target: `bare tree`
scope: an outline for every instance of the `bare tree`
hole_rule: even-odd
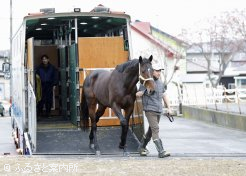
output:
[[[226,67],[227,69],[228,63],[234,58],[235,54],[242,51],[244,43],[243,36],[245,40],[246,33],[245,28],[245,13],[240,12],[240,17],[238,11],[234,11],[232,12],[226,12],[217,17],[215,17],[208,19],[205,28],[198,30],[191,34],[186,31],[186,40],[190,45],[192,47],[196,47],[200,52],[203,56],[207,63],[207,71],[208,77],[213,87],[217,87],[219,83],[221,78],[224,74]],[[214,79],[214,71],[212,67],[215,60],[218,62],[217,69],[218,74],[217,75],[217,79]]]
[[[228,23],[230,27],[232,32],[233,32],[233,36],[234,40],[240,41],[240,50],[244,52],[246,52],[246,48],[245,44],[246,40],[246,9],[240,11],[236,9],[237,10],[235,10],[231,12],[225,12],[227,20],[228,18]]]

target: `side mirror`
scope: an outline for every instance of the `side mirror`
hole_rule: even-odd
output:
[[[6,62],[7,63],[3,63],[2,66],[2,71],[4,74],[4,78],[6,79],[10,79],[10,75],[11,67],[10,63]]]

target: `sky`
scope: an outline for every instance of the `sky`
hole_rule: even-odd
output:
[[[191,29],[196,28],[198,23],[207,18],[218,15],[222,12],[237,9],[241,10],[246,7],[246,0],[167,0],[97,0],[12,0],[12,4],[13,10],[12,9],[13,25],[13,35],[19,27],[24,16],[32,12],[39,12],[40,9],[45,8],[55,8],[57,12],[67,12],[72,11],[76,7],[81,8],[81,11],[89,11],[99,4],[102,4],[112,10],[119,11],[123,11],[130,15],[132,21],[138,20],[146,22],[150,22],[152,26],[156,27],[169,34],[176,37],[181,33],[182,29]],[[0,20],[1,24],[0,33],[0,50],[4,50],[9,49],[10,25],[10,0],[2,0],[0,8]]]

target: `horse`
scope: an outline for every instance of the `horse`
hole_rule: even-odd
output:
[[[150,93],[154,91],[155,86],[153,78],[153,70],[151,62],[153,58],[152,54],[148,59],[141,56],[137,59],[130,60],[122,64],[116,66],[114,70],[110,71],[104,70],[97,70],[93,71],[85,78],[82,89],[80,123],[81,129],[83,126],[84,130],[89,129],[89,116],[91,121],[91,130],[89,135],[90,145],[89,143],[90,148],[94,150],[96,155],[101,155],[100,150],[98,145],[96,132],[97,130],[97,123],[107,107],[111,108],[118,118],[119,118],[122,131],[121,132],[121,140],[119,144],[119,148],[124,150],[124,155],[129,155],[127,151],[126,141],[129,125],[129,121],[130,117],[133,112],[134,108],[134,103],[136,99],[137,85],[138,81],[145,86],[147,91]],[[125,113],[125,118],[120,110],[123,109]]]

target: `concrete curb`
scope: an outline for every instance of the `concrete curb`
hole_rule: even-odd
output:
[[[217,111],[209,109],[201,108],[197,107],[183,106],[183,117],[202,121],[215,124],[226,127],[240,130],[245,131],[246,131],[246,115],[242,115],[238,114],[228,113],[220,111]]]

